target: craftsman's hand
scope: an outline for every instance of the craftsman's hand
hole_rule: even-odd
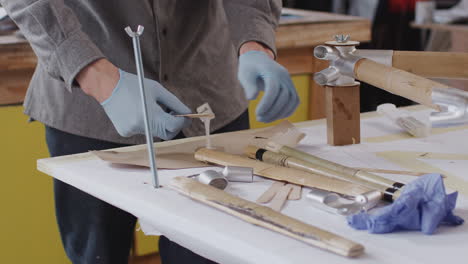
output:
[[[465,221],[459,217],[454,215],[452,211],[455,207],[457,196],[457,192],[446,195],[442,177],[438,174],[427,174],[411,182],[405,186],[399,198],[392,204],[382,208],[371,214],[367,213],[361,213],[354,215],[348,217],[348,224],[354,228],[362,230],[367,230],[371,233],[387,233],[399,230],[420,230],[426,234],[432,234],[440,224],[449,225],[460,225]]]
[[[100,77],[95,80],[93,85],[89,85],[92,73],[85,72],[76,78],[85,92],[95,98],[99,101],[120,135],[125,137],[145,133],[143,110],[137,76],[117,69],[117,79],[114,86],[112,86],[114,76],[107,70],[102,70]],[[179,133],[181,129],[190,124],[190,120],[183,117],[176,117],[171,114],[187,114],[191,113],[190,109],[186,106],[175,96],[163,87],[157,82],[146,78],[144,82],[150,125],[152,129],[153,136],[166,140],[173,138]],[[170,114],[165,112],[160,105],[166,106],[172,113]]]
[[[256,110],[256,114],[257,120],[266,123],[290,116],[296,109],[299,103],[298,95],[287,70],[279,64],[274,61],[272,52],[268,50],[248,49],[244,47],[246,43],[240,51],[238,78],[244,89],[247,99],[252,100],[256,98],[261,90],[265,92]]]

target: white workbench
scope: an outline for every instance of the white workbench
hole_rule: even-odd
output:
[[[39,170],[133,214],[144,223],[144,230],[149,233],[161,234],[199,254],[220,263],[337,263],[464,263],[468,257],[468,225],[439,228],[435,235],[428,236],[418,232],[403,232],[381,235],[369,234],[365,231],[356,231],[349,227],[343,217],[332,215],[314,208],[304,197],[308,189],[304,189],[302,201],[288,201],[282,213],[284,213],[308,223],[341,235],[364,245],[367,253],[356,259],[349,259],[324,251],[274,232],[255,226],[222,212],[189,199],[166,187],[170,179],[175,176],[190,175],[206,169],[193,169],[160,171],[161,184],[165,187],[155,190],[151,185],[150,171],[143,168],[111,165],[98,159],[89,153],[38,160]],[[343,147],[331,147],[326,145],[324,120],[301,123],[297,125],[308,134],[300,148],[309,152],[319,154],[323,157],[353,166],[393,169],[405,169],[375,153],[386,153],[390,151],[399,151],[403,153],[432,152],[458,154],[459,160],[454,159],[434,158],[423,161],[430,165],[441,169],[459,178],[458,185],[468,184],[468,160],[463,160],[468,154],[468,140],[461,140],[468,132],[467,126],[449,131],[440,131],[426,139],[407,139],[400,135],[400,130],[374,114],[364,114],[362,122],[363,144]],[[258,177],[255,183],[231,183],[226,190],[249,200],[254,200],[269,187],[271,181]],[[455,213],[468,221],[468,197],[460,194]],[[144,148],[144,145],[126,148],[130,150]],[[174,144],[182,141],[158,143],[160,145]],[[398,177],[399,181],[411,179],[407,177]]]

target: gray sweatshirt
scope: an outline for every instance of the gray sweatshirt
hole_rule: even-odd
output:
[[[277,25],[281,7],[281,0],[75,0],[0,0],[2,4],[30,43],[39,60],[25,99],[25,113],[32,118],[57,129],[77,135],[119,143],[136,144],[145,142],[143,135],[126,138],[119,136],[97,100],[84,94],[75,81],[76,75],[90,63],[100,58],[106,58],[119,68],[132,73],[136,73],[131,40],[124,31],[125,26],[144,25],[145,31],[141,40],[145,77],[158,81],[194,111],[201,104],[208,101],[217,117],[212,123],[212,131],[220,128],[237,118],[247,107],[247,102],[237,78],[238,51],[241,45],[248,41],[258,41],[274,49],[274,31]],[[195,120],[190,127],[183,131],[186,136],[203,135],[202,123]]]

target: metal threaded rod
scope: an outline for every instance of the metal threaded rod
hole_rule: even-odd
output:
[[[153,188],[159,188],[159,183],[156,163],[155,159],[154,146],[151,126],[149,124],[149,117],[147,107],[145,91],[144,86],[144,73],[142,59],[139,37],[143,34],[144,28],[143,26],[139,25],[136,32],[133,32],[130,27],[126,27],[125,30],[130,37],[131,37],[133,41],[134,53],[139,85],[141,95],[142,107],[143,115],[144,113],[145,132],[147,147],[149,158],[151,171],[153,176]]]

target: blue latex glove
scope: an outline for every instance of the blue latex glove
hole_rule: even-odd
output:
[[[461,218],[454,215],[452,211],[455,207],[458,192],[446,195],[445,189],[441,175],[437,174],[427,174],[411,182],[405,186],[399,198],[391,204],[378,210],[372,214],[362,212],[355,215],[348,216],[348,224],[356,229],[363,230],[367,230],[371,233],[387,233],[400,230],[420,230],[426,234],[432,234],[439,225],[460,225],[465,221]]]
[[[266,91],[256,110],[256,116],[258,121],[267,123],[272,121],[290,116],[296,109],[299,104],[299,99],[295,88],[288,72],[284,67],[277,63],[262,51],[250,51],[241,55],[239,59],[239,65],[238,78],[244,89],[247,99],[251,100],[255,99],[260,91]]]
[[[145,134],[144,116],[141,101],[141,95],[138,83],[138,78],[136,75],[119,70],[120,75],[120,79],[113,91],[111,96],[101,104],[117,131],[122,136],[127,137],[139,134]],[[185,105],[175,96],[157,82],[149,79],[144,80],[145,93],[147,100],[147,108],[149,117],[150,125],[152,129],[153,136],[168,140],[176,136],[182,129],[190,124],[189,118],[176,117],[164,111],[159,104],[166,106],[171,111],[176,114],[187,114],[191,113],[190,109]]]

